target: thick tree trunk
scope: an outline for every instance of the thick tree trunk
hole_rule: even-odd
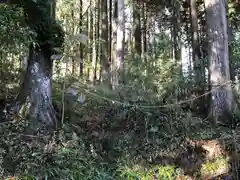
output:
[[[52,68],[53,64],[51,60],[51,56],[54,51],[53,48],[62,47],[64,40],[64,33],[60,25],[56,22],[54,17],[55,11],[55,6],[53,1],[46,0],[38,1],[26,0],[22,1],[16,0],[10,0],[6,2],[10,5],[15,5],[23,9],[25,16],[25,21],[29,28],[35,32],[37,36],[36,35],[35,43],[39,46],[34,46],[34,43],[31,44],[29,50],[29,56],[26,73],[21,87],[20,93],[18,97],[16,105],[10,109],[16,112],[20,110],[28,110],[24,113],[20,113],[28,116],[23,120],[27,120],[28,126],[27,130],[34,133],[45,132],[45,133],[50,132],[56,127],[56,116],[54,110],[52,106],[52,84],[51,80],[52,72]]]
[[[31,43],[29,51],[29,56],[27,68],[18,98],[18,109],[23,108],[28,111],[26,115],[30,118],[31,122],[30,123],[30,129],[34,131],[42,127],[47,128],[54,128],[54,125],[56,125],[56,117],[54,109],[52,105],[52,83],[51,79],[52,73],[52,62],[50,59],[50,52],[47,52],[45,48],[34,47]]]
[[[214,118],[215,122],[219,120],[230,120],[226,119],[226,115],[228,118],[230,114],[231,116],[233,95],[230,80],[229,58],[228,39],[228,33],[227,29],[228,29],[226,8],[226,4],[227,4],[226,0],[205,0],[206,16],[206,22],[208,35],[209,45],[209,50],[208,54],[209,62],[210,78],[212,93],[212,101],[211,105],[212,115]]]

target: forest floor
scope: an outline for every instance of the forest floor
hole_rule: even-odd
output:
[[[89,179],[108,180],[112,179],[127,180],[149,180],[174,179],[178,180],[191,179],[239,179],[238,172],[240,155],[238,153],[239,130],[222,127],[212,127],[208,120],[193,116],[191,113],[187,112],[172,110],[149,110],[146,112],[133,107],[129,108],[124,107],[102,100],[98,102],[95,98],[85,97],[81,97],[80,103],[75,101],[79,98],[66,95],[64,100],[65,104],[64,123],[61,129],[58,130],[54,137],[48,137],[43,134],[38,136],[32,136],[25,133],[25,121],[18,117],[14,117],[9,121],[0,123],[0,171],[2,179],[9,177],[17,179],[44,179],[80,180]],[[62,100],[61,91],[55,86],[55,95],[54,102],[59,114],[59,119],[61,119]]]

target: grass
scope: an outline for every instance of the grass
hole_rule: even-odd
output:
[[[147,169],[142,167],[138,165],[135,165],[135,166],[131,168],[127,167],[121,169],[120,172],[121,172],[120,176],[122,179],[129,180],[134,180],[139,179],[144,180],[159,179],[171,179],[177,176],[176,175],[175,167],[173,166],[168,165],[166,166],[158,165],[160,166],[154,166],[150,168]]]
[[[199,170],[195,172],[193,176],[184,176],[184,172],[183,169],[176,167],[178,166],[168,165],[160,165],[152,166],[148,168],[145,168],[141,166],[137,165],[135,165],[131,167],[127,167],[121,168],[120,173],[121,171],[121,175],[120,177],[125,180],[138,180],[136,179],[143,180],[160,179],[164,179],[168,180],[175,179],[182,177],[188,178],[193,177],[191,178],[195,177],[197,179],[203,179],[208,177],[212,177],[223,174],[227,173],[229,171],[229,167],[228,158],[224,157],[218,157],[212,161],[208,161],[204,162]]]

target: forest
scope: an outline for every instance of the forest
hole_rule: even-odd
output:
[[[240,30],[238,26],[240,18],[240,2],[235,0],[76,0],[0,0],[0,180],[218,180],[240,180],[240,172]]]

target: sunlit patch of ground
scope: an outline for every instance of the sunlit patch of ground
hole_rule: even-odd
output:
[[[200,170],[202,179],[209,179],[213,177],[216,177],[225,174],[229,172],[229,161],[228,163],[229,158],[225,157],[219,157],[212,161],[208,161],[203,164]]]
[[[172,180],[170,179],[182,180],[205,179],[203,180],[211,179],[218,176],[225,175],[229,170],[228,158],[223,157],[219,157],[212,161],[208,161],[203,164],[202,164],[201,168],[197,171],[192,176],[184,174],[184,170],[176,166],[170,165],[157,165],[146,168],[136,165],[129,167],[122,167],[118,170],[121,172],[121,177],[126,180],[134,180],[139,179],[144,180],[167,179]]]

